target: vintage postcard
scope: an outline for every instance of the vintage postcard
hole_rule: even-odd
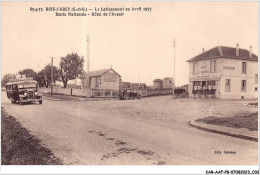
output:
[[[179,1],[159,2],[127,2],[123,1],[111,2],[25,2],[3,1],[1,8],[2,12],[1,71],[1,165],[151,165],[161,168],[165,165],[258,165],[258,14],[258,2],[183,2]],[[239,170],[235,166],[233,170],[221,170],[221,173],[235,173],[258,174],[257,168],[246,168]],[[210,174],[219,173],[209,166],[203,173]]]

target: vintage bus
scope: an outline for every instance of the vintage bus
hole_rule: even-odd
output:
[[[42,94],[37,91],[38,90],[38,86],[37,81],[36,81],[29,79],[23,80],[15,79],[17,80],[13,80],[10,82],[6,83],[6,90],[8,99],[10,99],[12,103],[14,103],[18,102],[22,105],[27,102],[39,102],[39,104],[42,104]]]

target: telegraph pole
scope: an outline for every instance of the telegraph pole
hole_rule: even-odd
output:
[[[51,59],[51,96],[53,93],[53,56]]]
[[[173,83],[173,87],[172,85],[173,90],[173,94],[174,96],[175,82],[175,72],[176,68],[175,63],[176,51],[176,47],[175,38],[173,43],[174,51],[174,70]]]

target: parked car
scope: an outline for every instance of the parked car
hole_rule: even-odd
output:
[[[140,96],[142,95],[136,92],[133,92],[135,91],[128,89],[130,90],[124,90],[119,92],[119,96],[118,94],[120,100],[124,100],[137,99],[141,99],[142,96]]]
[[[174,97],[177,98],[184,98],[188,97],[189,99],[188,91],[185,89],[175,89],[174,92]]]
[[[27,102],[39,102],[39,104],[42,104],[42,94],[37,91],[38,89],[38,85],[36,81],[32,80],[16,80],[18,81],[8,82],[6,85],[6,90],[8,99],[10,99],[12,103],[14,103],[18,102],[22,105]]]

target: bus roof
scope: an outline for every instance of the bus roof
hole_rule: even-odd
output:
[[[37,84],[37,81],[33,80],[17,80],[19,81],[9,82],[5,84],[7,85],[11,85],[18,84],[16,85],[29,84]]]

